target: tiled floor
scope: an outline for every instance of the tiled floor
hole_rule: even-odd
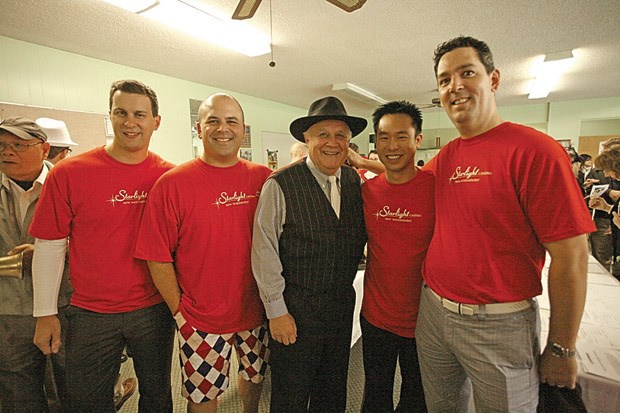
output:
[[[347,413],[359,412],[361,406],[364,382],[362,354],[362,340],[360,339],[353,347],[351,351],[348,382]],[[174,413],[186,413],[186,401],[180,394],[180,370],[176,345],[173,359],[172,374],[172,383],[174,406]],[[237,394],[235,386],[233,384],[222,396],[218,413],[238,413],[242,411],[241,402]],[[263,394],[260,405],[260,413],[266,413],[269,411],[270,387],[270,378],[268,374],[263,390]],[[137,404],[138,398],[136,394],[128,400],[120,411],[122,413],[134,413],[138,411]],[[134,375],[132,362],[130,358],[122,367],[121,372],[123,379]],[[397,372],[395,387],[395,399],[399,398],[400,378]],[[231,365],[231,372],[236,372],[237,366],[234,356]],[[230,383],[236,383],[236,374],[231,377]]]

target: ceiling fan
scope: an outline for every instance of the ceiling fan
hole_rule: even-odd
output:
[[[441,103],[439,98],[436,97],[431,99],[431,103],[421,104],[416,104],[417,108],[422,109],[434,108],[437,107],[437,108],[442,107]]]
[[[262,0],[240,0],[232,16],[232,19],[237,20],[244,20],[253,17]],[[362,7],[367,0],[326,0],[329,2],[347,12],[352,12]]]

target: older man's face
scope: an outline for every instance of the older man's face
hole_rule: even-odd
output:
[[[325,120],[312,125],[304,134],[305,141],[309,149],[309,155],[312,161],[320,171],[327,175],[334,175],[340,166],[344,163],[347,158],[348,152],[348,145],[351,138],[351,132],[348,125],[345,122],[336,120]]]
[[[16,151],[9,146],[4,149],[0,154],[0,171],[5,174],[10,178],[17,181],[33,181],[37,178],[41,171],[44,159],[46,159],[49,149],[49,144],[38,139],[24,140],[10,133],[0,133],[0,142],[9,145],[14,144],[18,144],[26,146],[25,151]]]

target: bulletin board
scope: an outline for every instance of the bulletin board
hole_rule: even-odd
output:
[[[106,139],[113,138],[110,136],[106,136],[106,130],[105,123],[106,115],[102,114],[91,113],[57,109],[32,106],[0,102],[0,118],[4,118],[20,116],[35,120],[40,117],[46,117],[61,120],[65,122],[72,140],[79,145],[72,147],[72,153],[75,154],[85,152],[98,146],[102,146],[106,144]]]

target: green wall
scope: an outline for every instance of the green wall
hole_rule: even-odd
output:
[[[215,92],[222,91],[232,94],[242,103],[246,117],[246,124],[251,125],[253,156],[254,160],[262,163],[261,131],[287,133],[290,120],[307,114],[307,110],[247,95],[175,78],[36,45],[0,36],[0,101],[28,105],[106,114],[108,110],[108,95],[110,84],[117,79],[133,78],[142,81],[157,91],[162,121],[160,129],[153,135],[151,149],[177,164],[192,158],[192,145],[190,127],[190,110],[189,99],[203,99]]]
[[[290,121],[307,113],[307,108],[299,108],[247,95],[137,69],[0,36],[0,101],[5,102],[88,112],[108,113],[108,89],[113,81],[125,78],[135,78],[149,85],[158,93],[163,124],[154,136],[151,148],[173,162],[179,163],[192,158],[189,99],[202,99],[219,90],[230,93],[239,99],[244,108],[247,124],[251,125],[253,157],[256,162],[263,162],[263,150],[261,140],[261,132],[287,133]],[[610,122],[597,128],[595,120],[620,118],[620,97],[502,107],[498,110],[503,119],[526,124],[548,133],[556,139],[571,139],[577,147],[582,121],[587,122],[589,135],[603,134]],[[443,111],[424,112],[424,140],[421,147],[434,147],[438,127],[442,145],[459,135]],[[365,154],[368,149],[368,136],[372,128],[369,118],[369,127],[354,140]]]

